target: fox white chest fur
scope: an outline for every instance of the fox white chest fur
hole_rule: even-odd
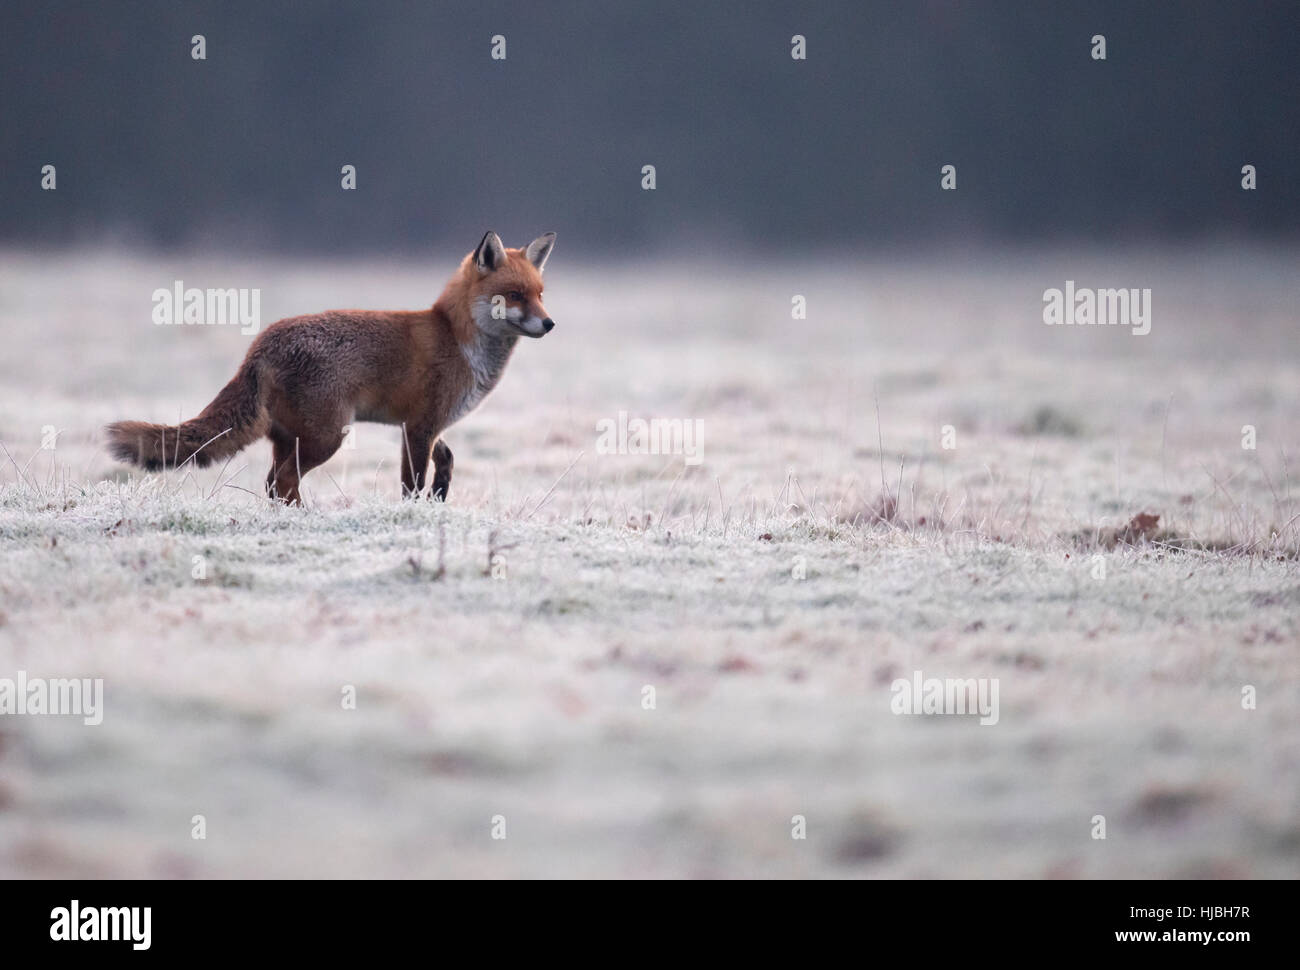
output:
[[[510,334],[489,334],[480,329],[475,339],[462,347],[462,352],[473,378],[471,384],[450,413],[448,424],[453,424],[479,406],[498,384],[513,351],[518,338]]]

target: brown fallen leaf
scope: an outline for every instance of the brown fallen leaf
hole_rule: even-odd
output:
[[[1158,526],[1160,515],[1146,512],[1139,512],[1123,527],[1102,529],[1098,536],[1099,545],[1109,550],[1119,544],[1136,544],[1152,540],[1156,537],[1159,531]]]

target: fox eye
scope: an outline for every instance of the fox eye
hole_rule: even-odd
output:
[[[513,290],[508,293],[508,297],[511,301],[515,301],[517,302],[522,300],[523,296],[521,292],[516,290]]]

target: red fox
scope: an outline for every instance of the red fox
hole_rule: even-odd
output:
[[[237,374],[198,416],[175,427],[128,420],[107,426],[108,448],[114,457],[152,471],[192,462],[201,467],[229,457],[264,435],[273,443],[273,464],[265,482],[268,495],[290,504],[300,503],[300,477],[329,459],[342,444],[346,427],[358,420],[402,425],[401,476],[403,496],[419,496],[425,487],[431,453],[434,471],[429,497],[447,500],[454,456],[442,437],[445,430],[480,404],[497,384],[520,336],[540,338],[556,326],[542,303],[542,272],[557,237],[549,231],[522,249],[506,249],[496,232],[489,231],[463,262],[431,309],[420,311],[339,310],[281,320],[266,328],[253,342]]]

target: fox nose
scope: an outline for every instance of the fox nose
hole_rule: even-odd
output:
[[[555,321],[547,316],[542,322],[545,332],[549,333],[555,326]]]

